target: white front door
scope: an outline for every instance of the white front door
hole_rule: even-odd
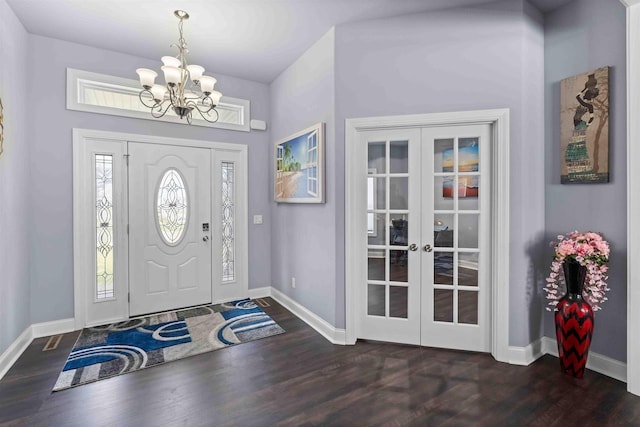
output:
[[[367,204],[366,215],[366,250],[359,262],[366,262],[367,280],[358,289],[359,313],[358,338],[479,351],[490,351],[489,280],[490,233],[489,164],[490,127],[486,125],[360,132],[360,153],[366,153],[358,173],[366,179]]]
[[[209,149],[142,143],[129,143],[129,272],[130,316],[208,303],[212,302],[211,285],[212,271],[211,260],[211,158]]]

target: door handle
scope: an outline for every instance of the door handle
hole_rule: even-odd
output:
[[[409,250],[414,251],[416,251],[418,247],[415,243],[413,245],[412,243],[409,247]]]
[[[207,242],[209,240],[209,236],[205,235],[202,240],[205,242]]]
[[[430,244],[426,244],[423,248],[423,249],[425,252],[429,252],[429,253],[433,251],[433,249]]]

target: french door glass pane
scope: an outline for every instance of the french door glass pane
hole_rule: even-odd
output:
[[[449,172],[454,172],[454,139],[450,138],[451,139],[436,139],[434,142],[434,172],[438,173]]]
[[[378,285],[368,284],[368,315],[381,316],[385,316],[386,297],[385,296],[385,285]]]
[[[478,325],[478,292],[474,291],[462,291],[461,289],[458,293],[458,323]]]
[[[454,254],[450,252],[436,252],[434,254],[434,260],[433,283],[440,285],[448,285],[452,286],[454,283],[453,279],[454,271],[454,263],[453,265]]]
[[[475,214],[460,214],[458,217],[458,248],[478,248],[479,224],[479,215]]]
[[[369,249],[368,262],[368,280],[381,281],[386,281],[386,251],[383,249],[378,250],[374,249]]]
[[[459,199],[458,210],[479,210],[479,199],[480,177],[477,175],[460,175],[458,178],[459,182],[458,187],[458,197]]]
[[[478,273],[479,265],[478,261],[479,255],[478,253],[468,253],[460,252],[458,255],[458,286],[478,286]]]
[[[458,142],[458,172],[479,172],[479,139],[476,137],[472,138],[460,138]]]
[[[434,177],[434,182],[433,195],[434,205],[433,207],[435,211],[441,210],[450,211],[454,209],[454,197],[455,176],[451,175],[444,176],[438,176]],[[425,189],[424,197],[432,196],[429,193],[430,189]]]
[[[439,289],[434,289],[434,297],[433,301],[434,307],[434,320],[436,321],[452,323],[453,321],[453,290]]]
[[[407,210],[409,201],[408,198],[408,188],[409,181],[408,177],[391,177],[390,180],[390,195],[389,193],[390,201],[390,209],[395,210]]]
[[[390,173],[408,173],[408,159],[409,148],[408,141],[390,141]]]
[[[389,291],[389,308],[390,312],[389,316],[397,318],[408,318],[408,288],[403,286],[390,286]]]
[[[408,255],[408,251],[404,250],[391,250],[390,253],[389,278],[390,282],[408,282],[408,262],[409,264]]]
[[[434,214],[434,247],[443,247],[452,248],[454,243],[453,239],[454,231],[454,214]]]
[[[369,173],[386,173],[386,142],[368,142],[368,165]]]

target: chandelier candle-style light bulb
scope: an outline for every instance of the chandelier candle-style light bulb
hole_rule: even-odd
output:
[[[188,13],[177,9],[174,14],[178,19],[179,40],[177,44],[172,45],[178,48],[178,56],[163,56],[161,60],[163,64],[160,68],[164,73],[165,85],[155,84],[155,80],[158,75],[155,71],[143,68],[136,69],[143,89],[139,95],[141,103],[150,109],[151,115],[156,118],[163,117],[170,108],[181,119],[185,118],[190,125],[192,121],[192,113],[195,109],[204,120],[213,123],[220,117],[216,109],[223,94],[213,89],[217,81],[214,77],[204,75],[205,69],[201,66],[193,64],[189,65],[187,61],[187,44],[183,34],[183,25],[185,20],[189,19]],[[151,98],[154,104],[149,104]]]

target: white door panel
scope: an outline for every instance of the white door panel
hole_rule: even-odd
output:
[[[211,190],[210,157],[208,149],[137,143],[129,143],[129,153],[130,295],[130,314],[136,315],[207,303],[211,302],[211,254],[210,231],[203,231],[203,225],[211,223]]]
[[[366,208],[367,220],[361,222],[360,236],[366,236],[366,251],[358,260],[362,276],[368,279],[358,287],[357,299],[360,303],[360,315],[357,327],[359,338],[478,351],[490,351],[490,286],[489,282],[490,250],[490,166],[489,161],[490,127],[486,125],[369,131],[360,132],[359,149],[363,159],[355,173],[361,177],[359,195],[360,205]]]
[[[386,341],[419,344],[420,334],[420,252],[416,250],[419,243],[421,222],[419,217],[420,201],[419,187],[420,183],[420,129],[393,131],[368,131],[361,134],[360,144],[364,145],[367,161],[363,161],[358,173],[364,178],[361,182],[361,194],[375,194],[374,201],[369,201],[367,212],[375,226],[370,231],[365,226],[360,234],[367,237],[367,253],[363,254],[360,260],[367,270],[364,276],[368,280],[360,288],[359,300],[364,303],[359,331],[361,338]]]

